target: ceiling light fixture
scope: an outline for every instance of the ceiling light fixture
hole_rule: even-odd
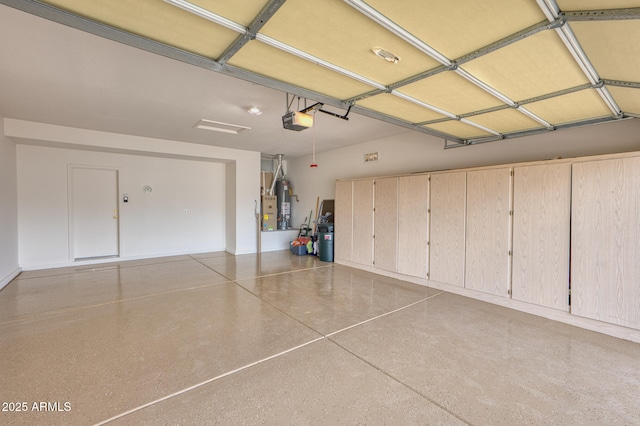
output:
[[[257,116],[262,114],[262,112],[259,107],[255,106],[251,106],[247,111],[251,114]]]
[[[373,48],[372,51],[374,54],[382,58],[391,63],[397,64],[400,60],[400,57],[399,57],[391,52],[381,48]]]
[[[202,119],[193,127],[195,128],[232,134],[237,134],[244,130],[250,130],[250,127],[221,122],[206,119]]]
[[[449,67],[452,63],[449,59],[397,24],[362,0],[343,0],[348,4],[363,14],[423,52],[442,64]]]

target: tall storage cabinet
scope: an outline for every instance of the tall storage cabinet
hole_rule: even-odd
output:
[[[336,185],[336,261],[347,265],[553,319],[640,343],[640,152],[583,158],[564,159],[386,177],[340,181]]]
[[[561,310],[568,311],[569,307],[570,208],[571,204],[571,165],[567,163],[518,167],[514,169],[513,243],[512,290],[513,299]]]
[[[375,180],[374,236],[374,267],[394,272],[397,271],[398,226],[398,178],[384,178]]]
[[[429,175],[417,175],[415,176],[405,176],[398,178],[398,249],[397,272],[402,274],[426,279],[428,271],[428,254],[429,244],[428,240],[429,224]]]
[[[335,198],[335,216],[334,220],[336,229],[338,229],[337,234],[339,237],[335,239],[334,246],[334,256],[336,260],[352,261],[353,245],[353,181],[340,181],[336,183]]]
[[[368,179],[366,180],[358,180],[353,182],[353,248],[352,261],[356,263],[368,266],[373,266],[373,230],[374,188],[374,179]]]
[[[509,286],[510,210],[510,169],[505,168],[467,172],[466,241],[465,288],[471,289],[491,294],[508,297]]]
[[[439,282],[462,287],[464,286],[465,251],[465,211],[466,189],[466,171],[431,175],[430,251],[430,279]]]
[[[571,287],[572,300],[571,309],[572,314],[633,328],[640,329],[640,157],[574,163],[572,167],[572,188]]]

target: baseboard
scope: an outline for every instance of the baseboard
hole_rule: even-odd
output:
[[[257,253],[255,248],[251,249],[247,249],[237,250],[232,251],[230,250],[226,250],[226,252],[231,254],[234,255],[254,254],[256,254]]]
[[[362,265],[336,258],[335,263],[376,274],[433,288],[466,297],[534,315],[603,334],[622,339],[640,343],[640,330],[577,316],[568,312],[516,300],[510,298],[493,295],[448,284],[417,277],[413,277],[379,269],[371,266]]]
[[[68,261],[52,264],[31,265],[23,266],[22,270],[26,271],[30,271],[46,269],[52,269],[66,267],[88,265],[108,263],[159,258],[164,257],[179,256],[212,252],[225,251],[222,247],[218,249],[213,249],[194,251],[189,251],[171,252],[142,255],[126,256],[114,257],[95,259],[76,261]]]
[[[18,267],[13,271],[6,276],[1,280],[0,281],[0,290],[1,290],[5,287],[16,277],[22,272],[22,268]]]

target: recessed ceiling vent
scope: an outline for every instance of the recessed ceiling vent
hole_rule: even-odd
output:
[[[206,119],[202,119],[193,127],[195,128],[219,132],[233,134],[237,134],[244,130],[250,130],[250,127],[221,122]]]

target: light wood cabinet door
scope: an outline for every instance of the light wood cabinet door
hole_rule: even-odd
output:
[[[513,299],[566,311],[569,309],[569,267],[570,233],[571,179],[571,164],[560,164],[540,165],[514,168],[513,239],[512,294]]]
[[[374,200],[373,179],[357,180],[353,182],[353,254],[352,256],[353,262],[369,266],[373,266],[373,204]]]
[[[571,247],[571,313],[585,317],[633,328],[640,329],[640,157],[576,163],[572,167],[572,224]]]
[[[426,278],[428,271],[428,243],[429,217],[428,213],[429,187],[429,175],[424,175],[400,177],[398,183],[398,264],[397,271],[402,274],[422,278]]]
[[[466,188],[466,171],[431,175],[430,226],[430,280],[457,286],[464,287],[465,247],[465,210]]]
[[[374,231],[374,263],[375,267],[393,272],[397,272],[397,252],[398,230],[398,178],[385,178],[381,179],[376,179],[374,184],[375,190]]]
[[[353,181],[341,181],[336,183],[335,196],[335,208],[334,229],[335,233],[334,250],[334,255],[336,260],[352,261],[353,237]]]
[[[510,169],[496,169],[467,172],[466,241],[465,287],[486,293],[508,297],[509,286],[510,210]]]

